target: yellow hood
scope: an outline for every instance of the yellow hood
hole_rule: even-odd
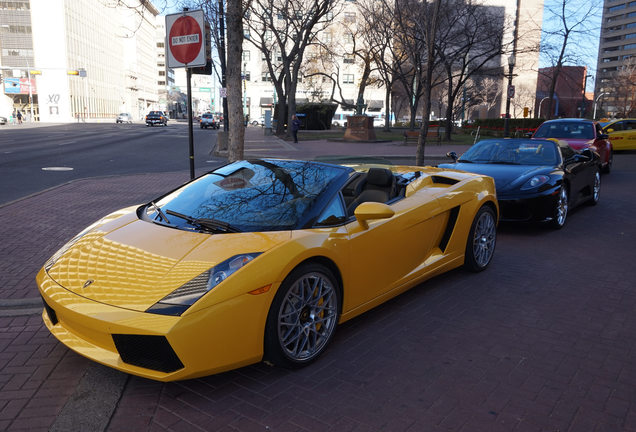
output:
[[[60,285],[76,294],[102,303],[134,310],[144,311],[171,292],[198,275],[230,257],[242,253],[263,252],[290,238],[290,232],[207,234],[174,229],[135,219],[128,223],[103,225],[85,235],[58,259],[47,273]],[[107,227],[113,230],[104,231]]]

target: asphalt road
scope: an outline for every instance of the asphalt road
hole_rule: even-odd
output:
[[[186,123],[172,121],[167,127],[147,127],[143,124],[79,123],[49,126],[7,126],[0,128],[0,185],[0,205],[42,190],[81,178],[117,175],[189,170],[188,132]],[[221,162],[210,157],[210,152],[216,140],[217,130],[194,127],[195,168],[197,173]]]

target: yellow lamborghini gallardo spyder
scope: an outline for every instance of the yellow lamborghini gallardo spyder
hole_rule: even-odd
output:
[[[389,166],[345,166],[314,162],[283,160],[251,160],[232,163],[216,169],[144,205],[119,210],[88,227],[55,253],[38,273],[37,281],[44,303],[43,320],[53,335],[68,347],[87,358],[126,372],[156,380],[169,381],[207,375],[262,361],[288,367],[307,365],[323,353],[339,325],[433,276],[462,265],[475,272],[487,268],[495,250],[498,210],[493,179],[481,175],[429,167]]]

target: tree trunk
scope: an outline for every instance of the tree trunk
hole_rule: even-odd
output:
[[[242,13],[242,2],[234,1],[227,2],[227,38],[228,48],[227,57],[227,97],[229,120],[228,159],[229,163],[244,158],[244,138],[245,130],[243,106],[242,102],[241,67],[243,34]]]

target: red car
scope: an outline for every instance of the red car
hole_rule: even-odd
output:
[[[589,148],[599,154],[601,163],[602,171],[606,173],[610,172],[613,159],[613,148],[608,135],[603,132],[601,125],[597,122],[592,120],[573,118],[547,120],[539,126],[532,137],[541,139],[554,138],[567,142],[569,146],[578,151]]]

